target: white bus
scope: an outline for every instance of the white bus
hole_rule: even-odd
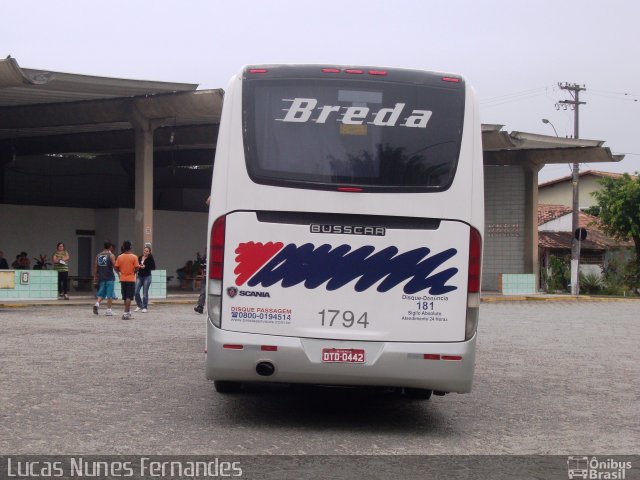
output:
[[[475,95],[462,76],[406,69],[307,65],[248,66],[231,79],[225,95],[214,166],[209,217],[209,252],[207,346],[206,372],[219,392],[231,392],[248,382],[265,382],[394,387],[413,398],[428,398],[432,393],[469,392],[472,386],[479,301],[484,199],[480,119]]]

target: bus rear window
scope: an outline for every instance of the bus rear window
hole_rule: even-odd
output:
[[[279,79],[246,79],[243,88],[243,118],[245,151],[249,175],[255,182],[301,188],[332,189],[338,186],[353,185],[370,190],[393,191],[440,191],[449,187],[454,177],[459,155],[464,114],[464,88],[375,81],[351,81],[328,79],[299,80]]]

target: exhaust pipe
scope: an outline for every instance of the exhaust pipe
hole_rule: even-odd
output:
[[[261,361],[263,362],[259,362],[256,366],[256,371],[258,375],[263,376],[272,376],[275,371],[275,367],[271,362],[265,361]]]

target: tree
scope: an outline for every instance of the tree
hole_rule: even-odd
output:
[[[636,288],[640,269],[640,175],[633,177],[626,173],[617,178],[603,177],[599,182],[603,188],[591,194],[597,199],[600,210],[599,216],[603,224],[604,231],[612,237],[622,240],[632,240],[635,247],[635,266]]]
[[[584,209],[583,208],[583,212],[587,214],[595,217],[599,217],[600,215],[600,209],[599,205],[594,205]]]

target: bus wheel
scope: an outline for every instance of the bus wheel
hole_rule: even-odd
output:
[[[229,393],[234,393],[240,391],[240,383],[236,382],[228,381],[214,381],[214,387],[217,392],[222,394]]]
[[[427,389],[413,388],[404,388],[404,393],[406,397],[411,399],[426,400],[430,398],[432,394],[432,390]]]

